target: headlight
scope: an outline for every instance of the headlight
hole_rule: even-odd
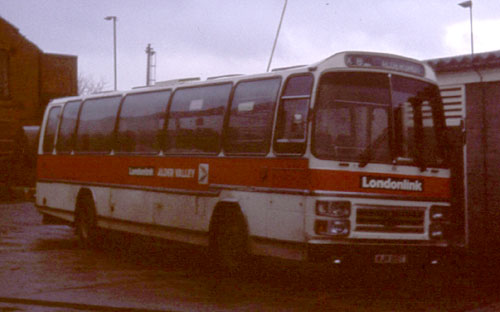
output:
[[[350,230],[350,224],[349,220],[316,220],[315,225],[315,230],[316,234],[320,235],[341,236],[345,236],[349,234]]]
[[[351,203],[348,201],[316,201],[316,214],[321,216],[325,216],[339,218],[344,218],[349,217],[351,209]]]
[[[430,219],[433,221],[446,221],[446,213],[449,208],[448,206],[432,206],[430,210]]]

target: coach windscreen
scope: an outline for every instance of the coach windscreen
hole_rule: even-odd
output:
[[[359,162],[362,167],[371,162],[378,163],[393,163],[404,158],[407,163],[421,167],[442,167],[445,156],[445,134],[444,117],[437,87],[429,83],[401,76],[382,73],[350,72],[334,72],[324,74],[320,81],[315,109],[313,132],[313,154],[322,159]]]

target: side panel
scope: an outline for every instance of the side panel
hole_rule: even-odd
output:
[[[124,156],[57,155],[39,155],[39,180],[38,205],[50,209],[54,214],[62,210],[69,212],[71,219],[78,191],[83,187],[89,188],[93,194],[98,216],[98,224],[105,228],[136,233],[197,244],[208,244],[207,234],[213,210],[219,201],[229,200],[239,204],[248,222],[252,249],[257,254],[278,256],[302,260],[302,254],[290,256],[288,243],[276,248],[280,241],[295,243],[304,241],[303,195],[307,186],[307,160],[300,159],[232,158],[140,157]],[[64,192],[63,198],[51,195]],[[277,194],[280,188],[285,194]]]
[[[110,188],[109,199],[104,203],[107,207],[99,213],[101,215],[106,218],[122,220],[132,220],[138,223],[152,223],[152,211],[153,205],[147,192],[139,190],[130,190],[115,188]]]
[[[78,193],[79,187],[70,184],[60,183],[51,183],[37,182],[36,187],[36,206],[46,208],[42,212],[51,214],[70,222],[74,222],[74,209],[76,205],[76,198]],[[50,211],[46,209],[50,207]]]
[[[277,194],[273,194],[270,196],[271,201],[266,217],[268,229],[268,237],[271,239],[298,242],[305,241],[304,224],[305,202],[305,196],[288,195]]]

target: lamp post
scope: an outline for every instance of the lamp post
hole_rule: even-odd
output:
[[[280,31],[280,30],[284,16],[287,4],[287,0],[285,0],[285,1],[281,16],[277,31],[275,39],[273,45],[270,58],[268,63],[267,70],[265,71],[269,72],[273,56],[277,42]]]
[[[472,0],[468,0],[470,1],[466,1],[459,3],[460,6],[464,8],[469,8],[470,14],[470,28],[471,46],[471,53],[472,57],[474,54],[474,50],[473,35],[473,27],[472,8]]]
[[[114,89],[116,92],[117,88],[117,67],[116,48],[116,25],[117,17],[115,16],[108,16],[104,18],[106,19],[104,20],[112,20],[113,22],[113,33],[114,53]]]

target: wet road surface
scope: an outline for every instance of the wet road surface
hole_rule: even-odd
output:
[[[104,242],[101,250],[85,250],[80,248],[72,228],[61,225],[43,225],[41,218],[31,202],[0,204],[0,311],[138,311],[142,310],[163,311],[467,311],[500,311],[500,284],[492,273],[490,278],[480,280],[468,278],[459,273],[452,273],[441,271],[427,271],[387,268],[360,268],[347,272],[287,263],[278,263],[264,259],[256,259],[248,273],[238,277],[225,277],[215,273],[207,263],[206,251],[176,245],[158,246],[138,237],[111,237]]]

